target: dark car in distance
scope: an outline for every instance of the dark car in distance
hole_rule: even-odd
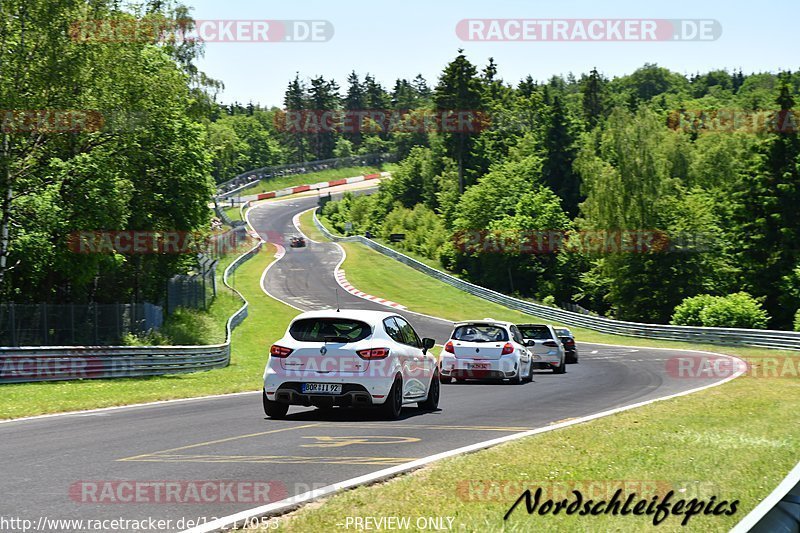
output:
[[[564,347],[566,359],[566,362],[570,364],[578,363],[578,351],[574,336],[568,328],[554,328],[556,333],[561,341]]]
[[[290,247],[294,248],[305,247],[306,243],[305,239],[301,236],[292,236],[290,240]]]

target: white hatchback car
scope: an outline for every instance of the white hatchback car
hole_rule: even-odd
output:
[[[562,374],[566,372],[566,353],[563,345],[553,326],[546,324],[518,324],[517,326],[523,337],[526,345],[531,353],[533,366],[541,368],[552,369],[554,373]]]
[[[508,322],[497,321],[489,318],[482,320],[455,323],[450,340],[446,343],[440,359],[440,373],[442,381],[447,383],[454,379],[507,379],[516,384],[532,380],[532,368],[530,355],[523,343],[523,337],[515,325]]]
[[[403,405],[414,403],[424,410],[434,410],[438,407],[440,388],[436,359],[429,351],[435,344],[434,339],[420,338],[406,319],[397,314],[379,311],[345,309],[305,312],[297,316],[290,324],[284,336],[271,347],[269,360],[264,371],[263,405],[265,413],[272,418],[283,418],[291,405],[315,406],[327,409],[334,406],[379,407],[387,418],[398,419]]]

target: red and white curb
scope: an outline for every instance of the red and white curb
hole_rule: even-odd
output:
[[[365,181],[382,178],[391,176],[389,172],[376,173],[329,181],[297,186],[279,190],[262,193],[253,196],[252,199],[256,201],[261,200],[281,197],[308,191],[313,190],[318,190],[343,185]]]
[[[345,271],[339,268],[335,271],[334,275],[337,282],[344,290],[358,297],[390,307],[404,310],[408,308],[398,303],[368,294],[353,287],[346,279]]]

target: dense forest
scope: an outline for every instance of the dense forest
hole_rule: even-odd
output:
[[[417,104],[436,114],[451,110],[476,110],[484,124],[476,131],[450,131],[443,126],[420,133],[410,128],[385,128],[383,145],[403,157],[392,179],[372,197],[349,197],[326,206],[323,214],[342,232],[349,221],[353,232],[367,232],[385,239],[398,232],[407,236],[396,246],[436,261],[469,280],[495,289],[548,302],[575,303],[594,312],[626,320],[715,326],[791,328],[800,303],[800,259],[797,245],[800,228],[800,147],[794,101],[800,87],[800,72],[747,74],[722,70],[686,76],[649,63],[629,75],[608,79],[596,69],[581,75],[555,76],[541,83],[529,77],[514,84],[503,81],[493,60],[481,70],[460,51],[431,90],[419,91],[403,79],[376,101],[395,105],[408,93],[411,109]],[[375,82],[352,75],[338,105],[346,106]],[[333,143],[358,147],[364,140],[343,135]],[[297,79],[287,90],[287,109],[297,90]]]
[[[342,84],[319,75],[288,80],[282,108],[216,101],[223,84],[197,70],[203,47],[195,41],[160,36],[123,42],[83,42],[69,37],[74,21],[89,19],[183,21],[167,35],[179,36],[190,19],[184,6],[152,0],[131,13],[110,0],[37,2],[3,0],[0,11],[0,109],[4,109],[0,161],[0,300],[21,302],[158,301],[167,277],[192,267],[194,256],[171,254],[74,254],[67,244],[74,231],[119,229],[209,231],[214,184],[256,167],[376,152],[394,152],[400,163],[378,193],[327,204],[324,213],[335,227],[385,238],[394,233],[406,234],[397,247],[427,258],[472,281],[510,293],[554,303],[574,303],[606,316],[649,322],[791,328],[800,304],[800,179],[798,131],[794,103],[800,89],[800,72],[750,73],[722,69],[688,76],[650,63],[625,76],[609,78],[600,69],[542,80],[504,80],[495,61],[478,67],[460,51],[433,82],[413,73],[385,87],[371,75],[353,72]],[[65,110],[86,115],[67,128],[29,120],[43,110]],[[450,127],[447,116],[469,114],[469,127]]]

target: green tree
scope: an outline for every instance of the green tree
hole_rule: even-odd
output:
[[[300,79],[298,73],[288,85],[284,98],[284,107],[288,114],[300,114],[308,108],[308,90],[306,86]],[[285,134],[288,138],[288,144],[291,148],[289,156],[292,161],[298,162],[307,161],[308,145],[308,135],[303,131],[297,131],[290,125],[294,123],[293,120],[286,126],[290,129]]]
[[[584,120],[588,129],[592,129],[605,117],[607,108],[606,97],[606,80],[594,67],[583,82],[582,97],[582,103]]]
[[[791,328],[794,310],[800,305],[800,299],[781,290],[781,280],[790,275],[800,260],[800,251],[796,245],[800,240],[800,211],[797,207],[800,203],[800,139],[796,131],[774,131],[762,141],[758,149],[760,159],[754,172],[744,180],[743,187],[738,193],[739,205],[738,220],[742,237],[742,250],[740,256],[744,271],[745,285],[751,293],[765,297],[765,306],[777,327]],[[780,111],[777,118],[793,110],[794,100],[784,77],[777,100]]]
[[[483,109],[481,81],[477,74],[477,68],[463,55],[463,50],[459,49],[457,57],[447,65],[434,92],[433,99],[435,108],[439,114],[445,115],[449,113],[477,112]],[[463,193],[466,187],[465,173],[470,167],[470,154],[474,141],[473,133],[457,127],[455,131],[444,134],[448,157],[452,157],[458,164],[459,190]]]
[[[582,200],[580,175],[573,171],[573,166],[576,156],[576,139],[574,128],[560,97],[556,96],[551,107],[543,137],[543,153],[542,176],[545,182],[562,200],[565,209],[573,218],[577,213],[579,204]]]

